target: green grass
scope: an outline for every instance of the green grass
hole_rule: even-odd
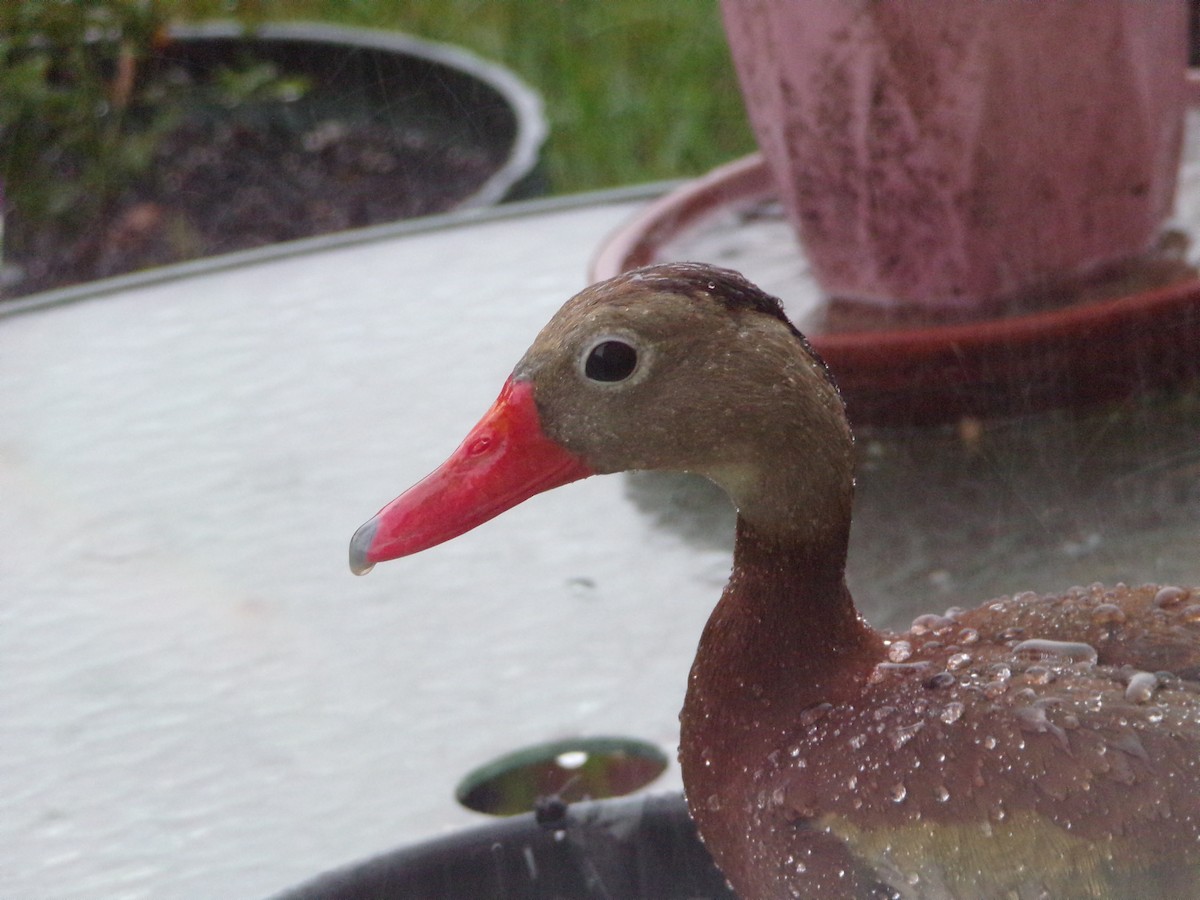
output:
[[[335,0],[166,0],[166,6],[189,18],[236,14],[247,20],[301,19],[401,30],[420,37],[458,44],[511,68],[544,95],[550,128],[544,159],[553,191],[563,193],[693,175],[754,149],[721,24],[717,2],[682,3],[677,0]]]

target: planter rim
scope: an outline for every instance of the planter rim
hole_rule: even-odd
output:
[[[619,880],[631,876],[649,882],[638,896],[732,898],[723,879],[697,836],[681,793],[641,793],[627,797],[571,803],[561,817],[549,823],[539,823],[534,812],[493,820],[335,868],[273,896],[272,900],[346,900],[365,897],[381,898],[419,896],[444,900],[466,900],[460,893],[450,893],[466,867],[481,865],[510,873],[510,877],[498,879],[504,886],[503,898],[546,896],[548,869],[574,872],[583,892],[560,895],[574,897],[609,897],[604,887],[606,874]]]
[[[482,82],[504,98],[514,111],[516,129],[504,163],[481,187],[458,203],[454,209],[466,209],[499,203],[511,188],[535,168],[548,133],[543,101],[539,93],[508,69],[459,46],[420,38],[398,31],[336,25],[309,21],[269,22],[254,26],[244,26],[228,19],[171,25],[170,36],[183,39],[239,39],[268,42],[298,41],[356,47],[415,57],[462,72]]]

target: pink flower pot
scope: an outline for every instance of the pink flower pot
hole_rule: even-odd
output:
[[[1149,250],[1172,206],[1182,138],[1187,36],[1187,3],[1180,0],[721,0],[726,28],[754,130],[818,281],[832,296],[934,312],[981,313],[1014,298],[1089,276]]]

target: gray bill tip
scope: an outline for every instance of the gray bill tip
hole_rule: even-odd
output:
[[[368,554],[378,528],[378,518],[376,517],[363,524],[355,533],[351,540],[349,550],[349,565],[352,572],[356,575],[365,575],[372,570],[374,563],[368,560]]]

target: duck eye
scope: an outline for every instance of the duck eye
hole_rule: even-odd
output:
[[[629,344],[619,340],[607,339],[596,344],[588,353],[584,362],[584,373],[589,379],[600,382],[618,382],[630,377],[639,362],[637,350]]]

